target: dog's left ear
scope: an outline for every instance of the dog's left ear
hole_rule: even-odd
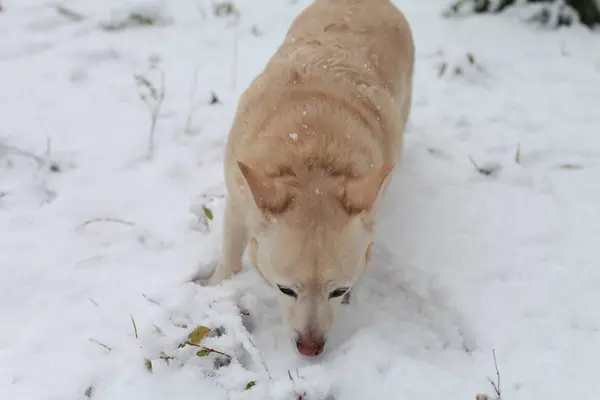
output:
[[[266,216],[279,214],[285,211],[289,205],[291,200],[291,194],[285,184],[276,178],[270,177],[262,173],[242,162],[238,160],[238,166],[250,190],[252,199],[262,214]]]
[[[372,209],[379,198],[380,198],[387,179],[394,167],[394,165],[389,164],[375,170],[368,175],[360,179],[346,181],[337,197],[346,211],[350,215],[354,215],[368,213]]]

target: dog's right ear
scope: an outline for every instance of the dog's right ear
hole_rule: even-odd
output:
[[[238,166],[249,188],[253,199],[260,212],[266,215],[276,215],[285,211],[290,204],[292,199],[288,189],[283,182],[278,179],[264,175],[240,161],[238,161]]]
[[[394,167],[394,165],[386,165],[375,170],[365,177],[358,180],[353,180],[345,182],[338,194],[338,198],[346,211],[350,215],[358,215],[370,211],[381,196],[382,189],[385,181]]]

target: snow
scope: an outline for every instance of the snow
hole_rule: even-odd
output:
[[[215,289],[187,282],[198,265],[211,265],[219,254],[224,190],[222,171],[223,148],[238,97],[276,49],[293,18],[309,1],[237,0],[238,16],[215,18],[210,1],[65,1],[61,4],[84,19],[64,17],[47,0],[7,1],[0,17],[0,398],[15,400],[92,399],[96,400],[205,399],[363,399],[367,398],[466,399],[495,392],[487,378],[496,379],[493,350],[497,358],[503,399],[598,398],[597,364],[600,357],[600,247],[600,135],[600,42],[597,35],[579,26],[549,32],[523,23],[513,14],[446,20],[439,17],[447,1],[398,0],[413,28],[417,47],[414,105],[401,166],[387,196],[378,228],[372,266],[338,319],[325,353],[314,361],[301,358],[285,336],[274,294],[251,269]],[[157,85],[164,70],[166,96],[155,131],[155,154],[147,158],[150,115],[133,75],[143,75]],[[225,328],[223,336],[206,338],[203,345],[233,356],[230,364],[214,370],[215,353],[199,358],[194,347],[177,348],[196,325]],[[157,26],[135,26],[131,13],[158,19]],[[128,23],[108,33],[103,27],[124,21]],[[167,364],[159,358],[162,351],[176,358]],[[144,359],[152,360],[152,373],[146,369]],[[219,100],[210,105],[213,91]],[[240,316],[240,306],[251,314]]]

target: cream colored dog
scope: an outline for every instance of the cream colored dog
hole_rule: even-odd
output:
[[[215,285],[241,271],[244,252],[248,244],[252,264],[268,284],[278,291],[290,331],[300,354],[320,355],[332,325],[335,310],[364,272],[370,257],[377,206],[401,153],[403,134],[411,107],[414,48],[411,30],[402,13],[388,0],[316,0],[295,19],[283,43],[266,67],[241,97],[226,148],[225,173],[228,195],[224,220],[224,235],[221,259],[207,284]]]

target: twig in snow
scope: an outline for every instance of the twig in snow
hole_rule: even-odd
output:
[[[54,6],[54,8],[60,15],[70,20],[75,22],[79,22],[85,20],[85,17],[81,14],[74,11],[60,4],[58,4]]]
[[[2,144],[0,144],[0,152],[11,153],[33,160],[37,163],[39,168],[43,167],[43,166],[47,165],[47,161],[43,158],[35,154],[21,149],[16,147]]]
[[[495,352],[495,350],[492,350],[494,363],[496,374],[496,379],[495,383],[492,378],[488,378],[488,379],[492,386],[495,392],[496,396],[493,398],[486,394],[479,394],[476,396],[476,400],[502,400],[502,395],[500,383],[501,379]]]
[[[212,348],[201,345],[195,344],[188,341],[188,342],[184,343],[190,346],[201,348],[201,349],[206,351],[209,353],[214,353],[219,354],[228,358],[228,359],[232,359],[233,358],[229,355],[225,353],[219,351]]]
[[[576,170],[577,170],[585,168],[581,165],[577,164],[565,163],[567,164],[562,164],[558,167],[561,169]]]
[[[138,331],[137,326],[133,317],[134,316],[130,316],[134,331],[135,337],[137,339],[139,339]]]
[[[140,98],[148,107],[150,114],[151,122],[149,131],[148,146],[148,153],[147,155],[148,159],[153,158],[155,150],[155,132],[156,126],[164,100],[166,91],[165,86],[165,75],[163,71],[161,71],[159,88],[157,89],[152,83],[152,82],[142,75],[135,75],[134,77],[136,82],[140,89],[144,88],[148,90],[148,94],[144,93],[140,93]]]
[[[46,153],[48,157],[42,157],[14,146],[7,145],[1,142],[0,143],[0,157],[7,154],[13,154],[35,161],[37,165],[38,169],[48,168],[49,171],[54,172],[60,172],[61,170],[58,164],[51,162],[49,157],[50,151],[48,147]],[[45,174],[39,184],[38,183],[40,191],[44,194],[44,198],[41,204],[47,204],[54,200],[56,196],[56,192],[48,188]],[[0,193],[0,198],[5,196]]]
[[[106,217],[104,218],[96,218],[89,220],[86,221],[79,225],[76,229],[79,229],[94,223],[103,222],[117,223],[129,226],[134,226],[136,225],[132,222],[116,218]]]
[[[494,363],[497,379],[495,383],[492,379],[489,379],[489,380],[493,387],[497,395],[499,400],[501,399],[501,395],[500,376],[495,350],[494,349],[492,350]]]
[[[90,297],[88,297],[88,300],[93,304],[96,306],[98,306],[98,303]]]
[[[102,347],[108,350],[108,351],[112,351],[112,348],[102,343],[95,339],[91,338],[89,338],[89,341]]]
[[[442,77],[445,73],[448,67],[448,63],[447,62],[443,62],[439,65],[438,70],[438,77]]]
[[[147,300],[152,303],[160,306],[160,303],[157,301],[150,298],[146,295],[144,293],[140,294]]]
[[[61,172],[61,168],[59,164],[50,160],[51,158],[51,150],[52,142],[50,137],[47,137],[46,146],[46,150],[45,155],[46,159],[49,164],[49,168],[51,172],[57,172],[55,173]]]
[[[60,166],[56,163],[50,161],[51,151],[51,139],[47,137],[46,149],[44,158],[33,153],[19,148],[14,146],[7,145],[0,143],[0,155],[3,153],[8,154],[12,153],[19,156],[30,159],[36,162],[39,169],[46,167],[52,172],[61,172]]]

